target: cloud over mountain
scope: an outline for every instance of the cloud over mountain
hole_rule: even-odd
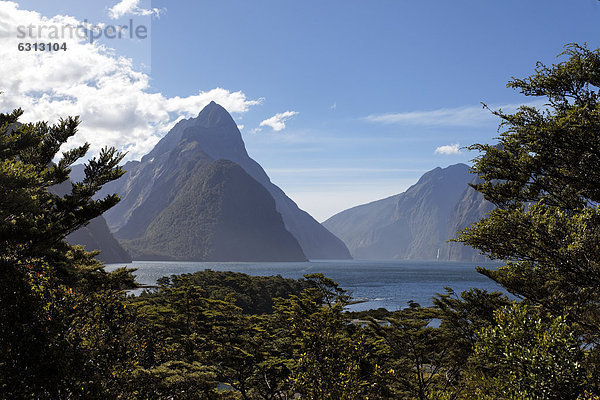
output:
[[[251,106],[261,103],[261,99],[250,101],[243,92],[216,88],[184,97],[169,97],[151,89],[149,76],[135,68],[131,59],[120,56],[108,47],[81,37],[81,30],[76,30],[84,24],[73,17],[59,15],[48,18],[36,12],[20,9],[18,3],[3,1],[0,5],[0,19],[3,28],[0,37],[0,55],[3,71],[0,77],[0,110],[7,111],[20,107],[25,111],[22,122],[43,120],[55,122],[61,117],[79,115],[81,119],[80,132],[66,144],[70,147],[89,142],[94,153],[107,144],[129,151],[127,159],[135,159],[148,152],[169,129],[181,118],[194,116],[211,101],[216,101],[232,113],[246,113]],[[34,40],[23,38],[23,33],[29,35],[28,26],[32,26],[37,42],[49,41],[58,42],[50,35],[60,33],[60,42],[66,42],[67,51],[18,51],[18,43]]]

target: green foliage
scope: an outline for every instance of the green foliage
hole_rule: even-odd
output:
[[[450,383],[442,372],[450,349],[449,343],[445,338],[445,331],[429,326],[438,315],[435,309],[422,308],[417,304],[411,302],[409,308],[396,312],[391,318],[386,318],[387,324],[381,324],[374,321],[371,325],[375,332],[382,340],[388,357],[387,370],[392,389],[395,393],[395,398],[424,400],[437,398],[435,391],[446,388]]]
[[[19,124],[18,119],[22,111],[16,110],[11,114],[1,114],[0,121],[0,218],[0,255],[6,262],[14,262],[31,257],[37,258],[44,257],[49,261],[57,262],[59,267],[68,247],[61,245],[61,240],[66,236],[117,203],[118,199],[115,195],[98,200],[91,199],[93,195],[106,183],[121,176],[123,172],[117,165],[124,156],[113,149],[103,149],[97,159],[92,159],[86,166],[86,177],[82,183],[72,184],[72,192],[64,196],[55,195],[48,189],[67,180],[70,166],[87,152],[89,146],[85,145],[63,153],[62,158],[56,163],[52,162],[61,145],[77,132],[78,118],[69,118],[51,126],[43,122],[34,124]]]
[[[253,326],[245,315],[233,303],[233,298],[227,295],[225,300],[208,299],[207,292],[203,287],[194,285],[192,279],[184,279],[176,284],[167,284],[167,280],[162,280],[163,284],[158,292],[141,296],[130,300],[140,319],[140,325],[146,328],[144,350],[139,359],[140,368],[138,376],[157,385],[155,391],[164,392],[181,390],[182,385],[186,387],[185,391],[192,393],[202,390],[205,396],[216,388],[218,382],[225,382],[242,388],[244,380],[237,382],[238,375],[232,379],[228,374],[231,368],[246,368],[245,352],[239,346],[251,345],[245,339],[253,339]],[[183,363],[188,367],[178,368],[166,375],[169,379],[165,381],[166,367],[174,362]],[[196,276],[198,283],[202,279]],[[167,385],[170,381],[174,386]],[[205,271],[210,275],[211,271]]]
[[[288,297],[292,294],[298,294],[303,290],[316,285],[310,281],[289,279],[278,276],[262,277],[227,271],[219,271],[206,270],[190,274],[175,275],[168,278],[162,278],[159,282],[165,288],[176,288],[193,287],[202,288],[204,297],[217,300],[233,299],[236,305],[242,309],[245,314],[258,314],[271,313],[273,309],[274,299]],[[153,294],[146,294],[147,297]]]
[[[265,399],[288,398],[300,393],[304,398],[357,398],[363,395],[368,397],[384,389],[376,381],[378,373],[373,356],[375,345],[364,329],[349,324],[342,311],[349,298],[337,284],[320,274],[307,275],[305,280],[295,281],[278,277],[252,277],[242,274],[206,270],[198,273],[160,280],[160,290],[129,300],[149,332],[143,356],[139,358],[141,376],[148,382],[162,382],[163,365],[174,360],[207,367],[213,378],[205,374],[204,387],[216,387],[218,383],[227,384],[242,399]],[[177,371],[180,381],[191,384],[196,373],[190,369],[182,369]],[[215,391],[217,396],[234,395],[230,392]],[[239,307],[241,298],[245,310]]]
[[[470,360],[467,375],[467,383],[470,389],[469,398],[512,398],[568,400],[577,398],[582,391],[585,375],[582,363],[584,356],[580,341],[570,327],[562,317],[548,319],[539,309],[529,307],[521,303],[500,309],[495,314],[496,326],[490,326],[481,330],[481,338],[476,344],[474,353]]]
[[[547,98],[547,107],[543,109],[523,105],[515,114],[505,114],[501,110],[493,113],[502,119],[501,127],[506,129],[500,134],[498,145],[473,145],[472,148],[485,153],[476,160],[475,170],[486,181],[476,186],[487,198],[503,208],[517,207],[531,201],[568,210],[574,210],[587,206],[589,200],[597,202],[600,198],[600,190],[598,186],[600,161],[598,151],[600,146],[597,130],[600,120],[598,89],[600,82],[600,51],[589,51],[585,46],[568,45],[563,55],[568,56],[568,60],[548,67],[538,62],[535,74],[526,79],[514,79],[507,85],[528,96],[542,96]]]
[[[586,385],[595,391],[598,387],[598,345],[600,337],[600,207],[600,51],[571,43],[561,55],[567,60],[551,66],[538,63],[535,74],[525,79],[513,79],[508,85],[526,95],[544,97],[548,103],[541,109],[522,105],[515,114],[494,112],[502,121],[500,135],[496,144],[475,144],[470,149],[481,151],[472,168],[484,182],[472,186],[497,206],[487,217],[462,232],[457,240],[478,249],[492,258],[506,260],[506,265],[496,270],[480,269],[482,273],[499,283],[512,293],[524,299],[523,309],[504,311],[498,315],[498,328],[484,328],[481,347],[477,349],[478,357],[487,357],[489,362],[503,362],[504,371],[519,371],[523,364],[532,370],[520,381],[511,374],[518,392],[533,398],[575,398],[581,393],[581,372],[569,363],[575,359],[585,369],[587,377]],[[499,342],[498,335],[523,341],[515,353],[505,354],[497,349],[509,350],[508,344]],[[539,305],[551,316],[537,320],[524,310],[527,305]],[[553,357],[565,363],[563,371],[548,372],[542,364]],[[573,334],[582,341],[579,345],[585,352],[585,357],[577,357],[567,336]],[[500,376],[489,378],[483,380],[496,389],[508,384],[506,378]],[[539,352],[527,353],[526,341],[540,345]],[[558,335],[556,342],[549,341],[542,333],[550,331]],[[546,392],[549,388],[568,397],[556,397]],[[571,386],[573,391],[566,391],[565,386]]]
[[[382,371],[373,358],[374,346],[361,328],[348,324],[342,312],[348,298],[343,291],[332,281],[319,274],[306,276],[317,281],[317,288],[308,289],[299,296],[293,296],[279,303],[274,316],[279,327],[279,333],[292,349],[286,364],[290,371],[284,386],[290,394],[297,393],[304,399],[336,399],[375,398],[382,395],[383,389],[378,382],[381,378]]]
[[[585,393],[578,398],[578,400],[600,400],[600,396],[595,395],[592,393],[586,391]]]
[[[135,369],[129,378],[129,387],[131,388],[124,397],[137,400],[145,400],[169,398],[178,399],[217,399],[221,398],[215,388],[215,375],[211,368],[205,366],[198,362],[189,363],[181,361],[169,361],[154,367],[148,368],[139,368]]]
[[[86,166],[85,181],[73,185],[70,193],[60,196],[52,192],[52,187],[67,180],[70,166],[88,151],[87,144],[64,153],[58,162],[53,162],[59,149],[77,130],[78,118],[68,118],[55,125],[45,123],[19,124],[18,119],[22,114],[21,109],[9,114],[0,114],[0,392],[7,398],[107,398],[119,392],[118,378],[132,368],[131,359],[135,351],[134,317],[123,307],[121,289],[135,286],[131,272],[120,270],[109,275],[91,253],[84,252],[82,248],[69,246],[62,239],[115,204],[118,198],[112,195],[98,201],[91,198],[103,184],[120,176],[122,172],[117,166],[123,156],[112,149],[105,149]]]
[[[458,395],[464,391],[463,373],[465,366],[470,358],[479,339],[482,330],[495,325],[494,311],[510,304],[509,300],[499,292],[489,292],[478,289],[472,289],[462,292],[459,297],[452,289],[447,288],[446,293],[434,298],[434,305],[437,311],[437,316],[440,320],[439,328],[443,333],[441,337],[448,349],[445,359],[444,372],[448,384],[442,389]]]
[[[481,270],[514,293],[544,305],[559,314],[567,314],[586,326],[590,333],[597,334],[600,294],[600,228],[600,211],[596,205],[600,199],[600,174],[600,104],[598,100],[598,77],[600,73],[600,52],[570,44],[564,54],[570,57],[567,61],[548,67],[539,64],[535,75],[527,79],[514,79],[508,86],[520,89],[525,95],[546,96],[548,101],[547,108],[542,110],[523,106],[514,114],[494,113],[502,119],[505,131],[500,134],[498,145],[472,145],[482,153],[475,161],[474,170],[485,182],[473,186],[499,207],[486,218],[462,232],[459,240],[482,251],[494,258],[510,260],[506,266],[497,271]]]

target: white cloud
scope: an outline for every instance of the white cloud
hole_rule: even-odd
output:
[[[459,154],[461,153],[460,149],[459,144],[452,144],[450,145],[446,145],[437,147],[435,150],[435,154],[441,154],[450,155]]]
[[[67,51],[50,52],[18,51],[16,46],[24,40],[17,38],[17,27],[32,24],[36,26],[77,26],[81,23],[72,17],[60,16],[45,18],[38,13],[19,9],[15,2],[0,1],[0,19],[3,31],[0,35],[0,93],[0,112],[7,112],[20,106],[25,112],[20,122],[47,121],[54,123],[61,117],[79,115],[82,121],[77,135],[69,140],[66,147],[72,147],[89,141],[93,154],[106,145],[128,150],[128,159],[136,159],[147,153],[166,132],[180,119],[194,116],[213,99],[232,113],[245,113],[252,106],[261,103],[262,99],[248,100],[242,91],[232,92],[220,87],[185,97],[167,97],[160,93],[150,91],[149,77],[134,68],[130,59],[116,55],[112,49],[74,37],[65,37],[60,40],[67,43]],[[42,36],[37,42],[43,42],[46,38]]]
[[[490,110],[484,108],[481,106],[467,106],[455,108],[443,108],[435,110],[392,113],[378,114],[370,115],[364,118],[366,121],[387,124],[413,125],[426,126],[477,126],[499,122],[498,118],[491,113]],[[514,112],[522,104],[505,104],[497,106],[490,106],[491,110],[501,109],[505,112]],[[524,103],[525,105],[543,108],[545,100],[537,100],[532,102]]]
[[[142,8],[139,6],[140,0],[122,0],[116,4],[108,10],[109,17],[113,19],[117,19],[125,15],[129,15],[154,16],[159,16],[164,10],[156,9],[158,8],[148,9]]]
[[[285,125],[288,120],[299,113],[295,111],[287,111],[282,113],[279,113],[268,119],[264,120],[260,123],[259,127],[267,126],[271,127],[275,131],[280,131],[285,129],[286,125]],[[260,131],[259,128],[256,132]]]

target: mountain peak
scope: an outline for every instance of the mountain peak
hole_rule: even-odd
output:
[[[438,167],[424,174],[417,183],[401,194],[349,209],[335,215],[323,223],[325,227],[342,239],[357,259],[402,259],[479,261],[485,258],[480,253],[457,243],[447,243],[456,236],[458,231],[467,227],[479,220],[494,207],[483,196],[468,186],[476,177],[469,172],[469,166],[465,164],[455,164],[444,168]]]
[[[245,154],[245,147],[236,123],[225,108],[213,101],[212,101],[202,109],[197,117],[179,121],[159,142],[152,151],[142,158],[142,162],[155,158],[176,148],[182,141],[191,140],[201,143],[201,148],[206,154],[215,159],[222,158],[227,158],[226,155],[232,152],[236,154],[240,153]]]
[[[469,173],[469,166],[463,163],[459,163],[448,166],[444,168],[440,167],[437,167],[429,171],[422,175],[417,184],[433,179],[455,179],[455,177],[460,177],[464,176]]]
[[[215,127],[234,124],[237,127],[234,120],[225,108],[218,104],[214,101],[212,101],[203,108],[195,119],[196,124],[209,128],[210,127]]]
[[[261,166],[248,156],[241,134],[234,120],[222,106],[213,101],[206,105],[196,118],[184,119],[178,122],[157,144],[154,149],[120,179],[121,186],[113,191],[122,195],[123,200],[107,213],[110,225],[124,238],[126,233],[131,240],[144,233],[153,219],[173,201],[173,196],[167,185],[184,182],[195,177],[194,168],[207,158],[211,160],[225,159],[233,162],[241,167],[249,177],[264,187],[275,203],[275,210],[283,219],[284,227],[299,244],[303,254],[312,259],[350,259],[350,253],[343,243],[308,214],[297,206],[280,188],[273,184]],[[243,201],[247,192],[238,191],[227,199],[239,197]],[[190,194],[194,195],[199,191],[190,189]],[[252,215],[263,215],[255,209]],[[144,224],[136,222],[137,215]],[[178,228],[177,224],[172,224],[173,229]]]
[[[199,112],[201,113],[206,110],[221,110],[226,111],[224,108],[213,100],[212,100]]]

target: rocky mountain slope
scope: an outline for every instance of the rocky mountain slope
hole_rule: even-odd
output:
[[[296,261],[306,259],[296,239],[285,229],[281,215],[276,211],[274,200],[265,188],[248,175],[240,166],[230,161],[218,160],[202,167],[185,177],[185,184],[178,189],[174,198],[170,202],[149,225],[142,238],[124,242],[136,259],[158,260],[162,259],[179,260],[233,261]]]
[[[285,227],[299,243],[304,255],[311,259],[350,259],[350,254],[344,243],[296,205],[282,190],[272,183],[260,165],[248,156],[240,133],[235,122],[223,107],[211,102],[197,117],[181,121],[157,144],[153,150],[139,161],[129,162],[123,168],[128,172],[118,180],[106,185],[101,194],[118,193],[122,199],[119,204],[104,214],[110,228],[118,239],[127,240],[128,246],[134,245],[147,234],[150,226],[160,214],[168,208],[172,211],[172,205],[181,189],[181,184],[212,162],[221,159],[232,161],[238,165],[252,178],[265,188],[274,200],[277,212],[281,214]]]
[[[349,209],[335,215],[322,224],[342,239],[351,251],[352,256],[358,259],[410,259],[433,260],[483,260],[479,253],[458,243],[447,243],[448,239],[455,238],[457,230],[468,226],[483,217],[493,206],[478,193],[467,185],[477,179],[469,172],[469,167],[464,164],[456,164],[443,169],[437,168],[424,174],[417,183],[401,194]]]

